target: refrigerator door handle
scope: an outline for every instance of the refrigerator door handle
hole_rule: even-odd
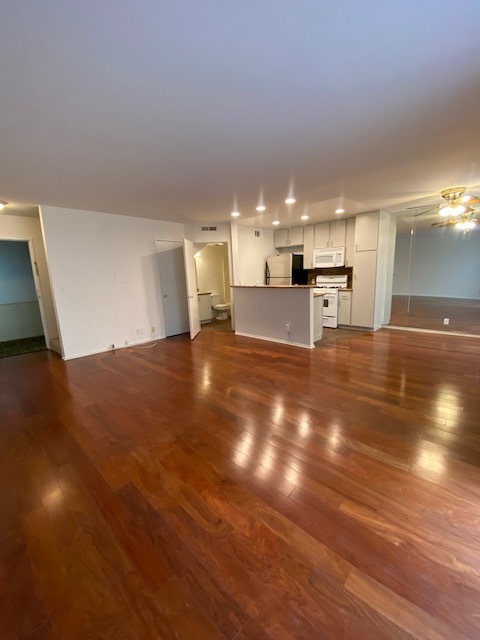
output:
[[[268,264],[268,262],[266,262],[265,269],[265,281],[266,285],[269,285],[270,283],[270,272]]]

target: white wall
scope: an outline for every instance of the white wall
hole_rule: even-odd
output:
[[[267,256],[279,253],[274,248],[273,230],[269,229],[256,229],[252,227],[237,225],[238,239],[238,275],[235,279],[235,284],[247,285],[264,284],[265,280],[265,264]],[[255,230],[260,233],[259,237],[255,237]]]
[[[411,265],[411,271],[409,279],[410,234],[401,234],[397,236],[394,268],[393,295],[410,295],[472,299],[480,299],[480,283],[478,277],[480,273],[480,229],[465,234],[451,229],[429,229],[419,231],[414,237]]]
[[[185,237],[194,243],[226,242],[230,240],[230,223],[203,223],[199,224],[184,224],[185,233]],[[205,228],[213,228],[216,230],[205,230]]]
[[[159,296],[159,279],[155,268],[156,262],[155,239],[182,241],[185,227],[181,224],[118,215],[43,206],[41,211],[47,255],[65,359],[106,351],[111,344],[122,347],[127,340],[130,344],[154,337],[165,337],[163,310]],[[147,335],[139,337],[135,330],[145,326]],[[155,330],[152,337],[149,328],[153,326]]]
[[[58,330],[48,272],[40,221],[38,217],[15,216],[6,213],[0,214],[0,239],[31,240],[36,262],[38,267],[40,292],[42,299],[45,316],[47,347],[52,339],[58,338]]]

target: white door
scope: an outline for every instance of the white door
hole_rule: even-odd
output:
[[[165,332],[167,337],[189,332],[189,323],[185,275],[184,252],[182,243],[156,241],[157,259],[165,324]]]
[[[194,256],[195,250],[192,242],[184,238],[183,244],[186,286],[188,313],[189,317],[190,335],[192,340],[197,336],[201,329],[200,327],[199,310],[197,290],[197,281]]]

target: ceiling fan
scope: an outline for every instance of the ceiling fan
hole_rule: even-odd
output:
[[[468,231],[475,228],[476,224],[480,219],[480,197],[471,195],[465,193],[467,187],[453,187],[441,191],[441,195],[445,201],[438,207],[438,212],[442,219],[441,221],[435,222],[430,226],[437,226],[440,228],[452,226],[458,230]]]

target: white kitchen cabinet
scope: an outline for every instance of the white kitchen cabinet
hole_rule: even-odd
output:
[[[374,328],[374,321],[376,282],[377,256],[377,251],[359,251],[355,253],[355,265],[353,275],[353,288],[351,308],[351,324],[354,326]]]
[[[314,225],[309,225],[304,227],[303,232],[304,259],[304,269],[313,269],[313,261],[314,239]]]
[[[293,246],[299,246],[303,245],[303,227],[297,227],[289,229],[280,229],[274,231],[274,244],[276,248],[286,247]]]
[[[380,215],[378,211],[374,212],[357,215],[355,219],[355,252],[368,251],[376,250],[378,246],[379,230],[379,223]]]
[[[346,233],[345,256],[345,266],[351,267],[354,266],[355,239],[355,218],[350,218],[346,220]]]
[[[352,291],[339,291],[338,298],[338,321],[339,325],[350,326],[351,324],[351,313]]]
[[[315,226],[314,242],[315,242],[314,248],[325,248],[329,247],[330,235],[330,224],[327,222],[323,223],[317,224]]]
[[[275,248],[288,246],[288,230],[286,229],[279,229],[274,231],[274,244]]]
[[[346,243],[346,219],[340,219],[330,222],[330,247],[344,247]]]
[[[304,241],[304,227],[296,227],[288,229],[288,246],[299,246],[303,245]]]
[[[345,246],[346,240],[346,219],[316,224],[315,227],[315,248],[320,248],[341,247]]]

